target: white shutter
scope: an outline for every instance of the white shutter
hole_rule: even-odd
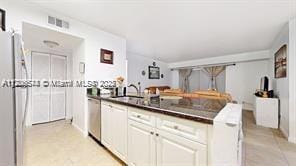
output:
[[[66,88],[58,87],[45,87],[43,88],[32,88],[32,124],[41,123],[62,119],[64,119],[66,115]],[[64,56],[52,55],[44,53],[32,52],[32,79],[36,80],[40,80],[44,79],[49,80],[67,80],[67,58]]]
[[[66,102],[66,88],[60,87],[52,87],[51,90],[51,116],[50,120],[52,121],[56,120],[63,119],[65,118]],[[66,80],[67,76],[66,77],[67,67],[67,61],[66,57],[61,56],[51,55],[51,79],[54,80]]]
[[[50,100],[50,88],[43,88],[33,87],[32,90],[32,124],[47,122],[49,121]],[[32,52],[32,78],[38,80],[47,79],[47,81],[50,77],[50,56],[51,55],[42,53]]]

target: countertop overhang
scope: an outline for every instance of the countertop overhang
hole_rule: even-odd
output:
[[[194,121],[209,124],[213,124],[214,119],[222,109],[226,106],[227,102],[226,100],[201,98],[197,98],[167,99],[163,99],[160,97],[154,97],[147,99],[143,98],[127,97],[116,97],[116,98],[101,96],[97,96],[87,95],[89,98],[106,101],[111,102],[116,104],[120,104],[146,110],[151,112],[163,114]]]

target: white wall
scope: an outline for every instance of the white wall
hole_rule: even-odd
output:
[[[247,52],[235,54],[227,55],[216,57],[206,58],[193,60],[187,61],[178,62],[174,63],[170,63],[169,66],[171,68],[179,68],[191,66],[195,66],[208,65],[226,63],[240,62],[253,61],[269,59],[270,57],[270,55],[269,50],[263,50],[261,51]]]
[[[240,103],[244,103],[244,109],[248,109],[253,110],[253,95],[256,89],[259,89],[260,83],[260,77],[267,76],[271,73],[268,72],[268,61],[270,58],[270,50],[262,50],[264,51],[248,52],[231,55],[222,56],[214,58],[210,58],[195,60],[169,64],[169,68],[182,67],[194,66],[203,65],[208,65],[226,63],[236,63],[235,66],[226,66],[225,77],[222,72],[217,80],[218,88],[223,89],[223,83],[224,81],[223,76],[225,79],[225,92],[230,93],[235,101],[236,100]],[[202,81],[200,84],[201,89],[208,88],[208,79],[205,75],[200,78]],[[175,70],[172,79],[172,83],[176,82],[179,78]],[[242,89],[242,85],[244,85]]]
[[[77,78],[93,80],[109,80],[121,75],[126,77],[126,65],[125,61],[126,57],[126,40],[122,38],[100,30],[55,12],[49,11],[28,5],[13,1],[4,0],[0,2],[0,7],[6,10],[7,18],[7,29],[13,28],[17,30],[17,32],[22,33],[22,23],[25,22],[47,28],[84,39],[84,47],[83,51],[77,51],[81,54],[77,54],[77,58],[73,60],[73,73],[77,72],[77,67],[81,61],[86,63],[86,70],[85,75],[77,76]],[[86,96],[85,88],[76,88],[73,93],[73,109],[74,125],[86,134],[87,134],[87,119],[86,115],[87,111]],[[102,48],[110,49],[114,51],[114,65],[101,64],[99,56],[101,47]],[[47,23],[47,19],[48,15],[60,18],[70,22],[70,29],[64,29],[53,26]]]
[[[134,83],[136,86],[139,81],[141,82],[141,89],[142,91],[146,88],[150,86],[171,86],[171,81],[172,71],[169,69],[167,64],[163,62],[155,60],[145,57],[137,55],[130,53],[128,53],[128,84]],[[156,79],[149,79],[148,76],[148,66],[153,66],[152,63],[156,61],[156,66],[160,68],[160,74],[164,74],[164,78]],[[128,92],[135,92],[134,88],[128,88]],[[141,74],[143,70],[146,72],[145,77]]]
[[[226,92],[231,94],[233,99],[243,104],[243,108],[245,109],[252,110],[254,109],[254,94],[256,90],[260,88],[260,81],[261,77],[265,76],[269,76],[268,68],[269,62],[268,60],[260,60],[262,61],[257,61],[238,63],[237,62],[235,66],[227,66],[226,69]]]
[[[87,117],[85,111],[87,107],[86,100],[85,95],[86,97],[86,93],[84,88],[74,88],[76,87],[72,88],[71,87],[72,91],[73,98],[72,101],[73,101],[72,105],[73,111],[73,125],[80,130],[80,131],[85,132],[84,130],[86,125],[86,121],[85,120]],[[73,69],[72,74],[72,79],[75,80],[85,80],[85,75],[79,72],[79,65],[76,64],[78,64],[85,61],[85,41],[83,41],[73,52],[72,64]]]
[[[171,73],[171,87],[175,89],[180,87],[179,78],[179,71],[177,70],[172,70]]]
[[[280,128],[283,132],[289,139],[289,141],[296,143],[296,55],[296,19],[294,18],[289,21],[283,28],[274,41],[270,52],[272,57],[270,61],[270,65],[269,65],[272,77],[274,77],[274,55],[280,47],[286,44],[287,46],[287,59],[288,63],[287,72],[287,77],[285,78],[273,79],[273,86],[276,91],[276,93],[279,97],[280,101],[280,107],[281,121]]]
[[[296,143],[296,55],[296,18],[295,18],[289,21],[289,53],[290,55],[288,59],[289,59],[289,84],[289,93],[290,91],[289,98],[289,141]]]
[[[277,37],[273,43],[272,47],[270,51],[271,55],[271,57],[269,65],[269,69],[271,77],[272,77],[273,87],[275,91],[275,94],[279,97],[280,101],[280,113],[281,117],[280,122],[280,127],[284,134],[287,136],[289,135],[289,68],[287,68],[287,77],[285,78],[281,78],[275,79],[274,76],[274,56],[275,54],[279,49],[281,47],[285,44],[287,45],[287,51],[289,51],[289,24],[285,25],[283,29]],[[289,62],[289,52],[287,52],[288,54],[288,64]]]

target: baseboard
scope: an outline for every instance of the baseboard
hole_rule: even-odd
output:
[[[285,137],[285,138],[289,139],[288,138],[290,139],[287,131],[280,126],[279,128],[281,132],[282,132]]]
[[[296,145],[296,138],[292,137],[288,137],[288,141],[292,143],[295,143]]]
[[[253,111],[254,109],[254,107],[252,103],[242,102],[242,105],[244,110],[248,110]]]
[[[79,127],[78,126],[78,125],[73,122],[72,121],[72,125],[80,132],[82,132],[80,133],[84,135],[84,131]]]

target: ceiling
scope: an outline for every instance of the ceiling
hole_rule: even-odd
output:
[[[56,31],[41,27],[27,23],[23,23],[23,27],[22,31],[25,48],[34,51],[40,51],[57,52],[63,54],[71,54],[76,47],[81,43],[82,39],[77,37],[62,33]],[[50,48],[42,42],[45,40],[47,40],[56,42],[60,45],[54,48]]]
[[[296,0],[157,0],[64,0],[60,1],[56,0],[24,0],[28,3],[46,8],[78,20],[101,29],[108,32],[114,33],[127,39],[127,52],[153,58],[166,62],[173,62],[226,55],[251,51],[262,50],[270,48],[273,40],[290,18],[296,17]]]

